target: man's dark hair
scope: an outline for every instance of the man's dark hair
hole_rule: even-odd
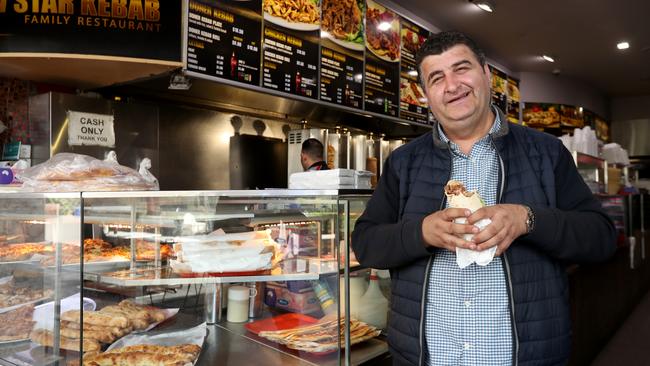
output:
[[[324,147],[322,143],[317,139],[313,138],[310,138],[302,142],[302,147],[301,151],[306,154],[313,159],[323,159],[323,151]]]
[[[426,87],[422,79],[421,63],[427,56],[434,55],[439,55],[453,47],[459,45],[465,45],[473,52],[480,65],[484,66],[486,62],[485,54],[475,41],[463,33],[456,31],[446,31],[431,35],[422,45],[418,51],[416,57],[416,62],[421,83],[423,87]]]

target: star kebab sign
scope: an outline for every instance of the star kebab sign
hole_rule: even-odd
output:
[[[95,54],[163,59],[174,61],[180,61],[181,11],[181,0],[0,0],[0,34],[8,34],[12,37],[0,38],[0,52],[50,52]],[[93,40],[108,46],[104,48],[95,44]],[[79,40],[84,44],[78,45]]]

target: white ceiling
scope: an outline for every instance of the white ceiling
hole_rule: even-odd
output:
[[[552,73],[554,69],[560,70],[561,75],[577,79],[590,85],[607,97],[638,95],[650,95],[650,0],[489,0],[495,4],[495,13],[484,12],[466,0],[401,0],[398,5],[442,30],[459,30],[469,35],[483,47],[490,58],[517,72],[533,72]],[[632,45],[627,51],[616,50],[616,44],[624,39]],[[555,63],[542,61],[540,54],[547,54],[555,58]]]

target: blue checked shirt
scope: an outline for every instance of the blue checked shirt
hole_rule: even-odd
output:
[[[512,364],[512,334],[506,280],[501,258],[496,256],[491,263],[484,267],[473,264],[461,270],[457,265],[455,253],[439,248],[434,255],[429,278],[425,312],[425,336],[429,354],[428,365],[464,365],[499,366]],[[498,185],[499,164],[497,153],[488,135],[474,144],[469,155],[463,154],[458,146],[449,140],[438,125],[441,140],[450,144],[452,152],[452,170],[451,179],[463,182],[468,190],[477,190],[488,206],[496,204]],[[501,123],[498,114],[489,134],[498,130]]]

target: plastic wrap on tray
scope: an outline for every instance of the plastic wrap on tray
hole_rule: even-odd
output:
[[[71,153],[60,153],[43,163],[27,169],[20,173],[19,178],[23,183],[23,190],[46,192],[53,191],[59,192],[66,191],[106,191],[129,190],[159,190],[158,181],[150,174],[144,176],[134,169],[121,165],[114,159],[100,160],[90,156]]]

